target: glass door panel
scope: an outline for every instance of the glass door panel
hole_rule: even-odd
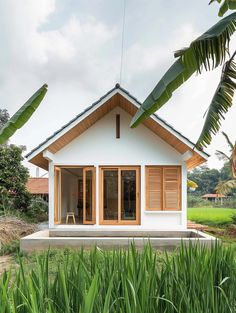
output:
[[[95,182],[95,168],[84,168],[83,171],[83,224],[95,224]]]
[[[102,185],[100,198],[102,203],[101,208],[101,221],[100,219],[101,224],[118,224],[124,225],[135,224],[139,224],[139,209],[139,167],[115,167],[115,166],[111,168],[102,168],[101,171],[102,174],[101,179]]]
[[[121,170],[121,220],[134,221],[136,220],[136,193],[137,195],[136,188],[136,170]]]
[[[106,221],[110,221],[108,220],[114,221],[118,221],[118,169],[104,169],[103,174],[103,220]]]

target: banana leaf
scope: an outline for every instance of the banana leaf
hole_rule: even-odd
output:
[[[229,108],[233,105],[233,98],[236,87],[235,81],[236,77],[236,64],[231,57],[231,60],[227,61],[224,66],[222,72],[222,76],[212,100],[208,110],[205,122],[202,131],[196,144],[197,148],[201,148],[202,146],[206,146],[211,143],[212,138],[212,134],[216,134],[219,130],[221,125],[221,119],[224,119],[224,114],[228,112]]]
[[[235,10],[236,8],[236,0],[224,0],[222,4],[220,7],[218,14],[219,17],[221,17],[229,10]],[[208,3],[211,4],[213,4],[211,3],[218,1],[216,2],[220,3],[223,1],[219,0],[212,0]]]
[[[40,89],[36,91],[18,111],[13,115],[0,131],[0,144],[2,144],[6,142],[11,136],[27,122],[34,112],[38,107],[43,99],[46,93],[48,88],[47,84],[44,84]]]
[[[222,64],[227,56],[230,38],[236,29],[236,13],[233,13],[222,19],[201,36],[191,43],[190,47],[179,50],[175,53],[175,57],[178,57],[177,61],[171,66],[161,79],[156,86],[143,103],[133,118],[130,125],[133,129],[135,127],[146,118],[162,107],[172,96],[173,92],[177,89],[196,72],[197,73],[201,73],[202,69],[211,70]]]
[[[187,179],[187,187],[190,188],[194,189],[198,188],[198,184],[195,182],[189,179]]]

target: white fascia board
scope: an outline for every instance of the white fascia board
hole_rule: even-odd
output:
[[[43,157],[49,161],[53,161],[54,159],[54,154],[48,150],[44,150],[43,153]]]
[[[88,116],[112,97],[113,96],[117,93],[118,89],[116,89],[113,91],[99,102],[95,105],[89,110],[85,113],[83,114],[79,117],[73,122],[66,127],[62,129],[59,133],[54,136],[43,145],[41,146],[31,154],[27,157],[28,162],[29,161],[41,152],[43,151],[55,141],[65,134],[66,133],[84,119]]]
[[[185,162],[189,160],[193,155],[193,152],[190,150],[187,151],[182,155],[183,159]]]
[[[195,151],[205,159],[207,160],[208,159],[208,155],[205,153],[197,149],[196,150],[195,146],[182,136],[172,128],[166,124],[156,116],[155,115],[151,115],[150,118],[151,118],[160,125],[167,130],[177,138],[185,144],[192,149],[194,149],[195,148]],[[138,104],[135,100],[130,97],[125,93],[122,90],[118,89],[118,93],[119,93],[125,98],[133,104],[139,109],[140,108],[140,104]]]

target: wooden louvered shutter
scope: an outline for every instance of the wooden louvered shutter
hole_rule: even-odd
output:
[[[163,210],[180,210],[180,167],[164,167],[163,170],[163,177],[164,201]]]
[[[160,167],[147,167],[146,170],[146,209],[149,210],[162,210],[163,203],[162,202],[162,168]]]

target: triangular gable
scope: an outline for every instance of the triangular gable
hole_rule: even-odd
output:
[[[48,160],[43,155],[43,151],[47,150],[52,153],[56,153],[57,152],[85,131],[118,105],[132,116],[136,113],[141,104],[140,102],[117,84],[116,86],[105,95],[72,120],[34,149],[29,153],[26,156],[29,161],[34,164],[45,169],[48,169]],[[194,149],[194,144],[162,119],[156,115],[152,115],[142,123],[151,130],[180,153],[185,154],[192,150],[192,151],[186,160],[187,168],[190,169],[197,166],[206,161],[208,156],[205,152]]]

